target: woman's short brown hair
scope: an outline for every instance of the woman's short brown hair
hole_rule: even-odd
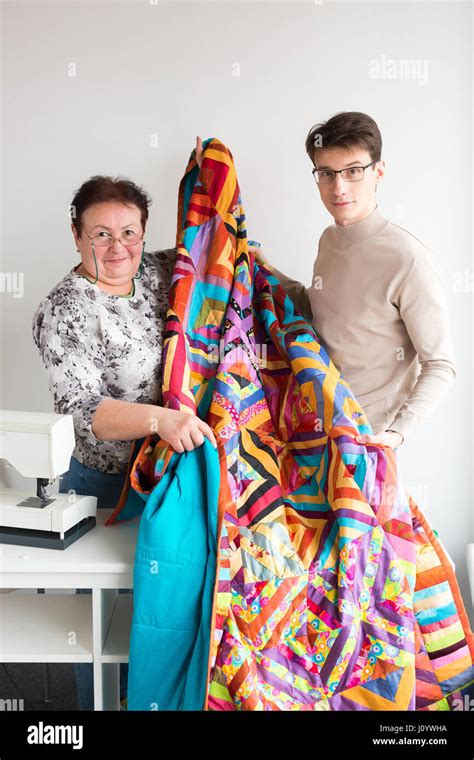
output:
[[[305,142],[306,151],[314,164],[318,149],[337,147],[349,149],[358,146],[367,150],[373,161],[381,161],[382,141],[381,133],[375,121],[367,114],[360,112],[339,112],[326,121],[315,125],[310,129]]]
[[[128,206],[134,205],[140,209],[142,227],[144,232],[148,215],[148,207],[152,202],[151,197],[133,182],[123,177],[115,177],[100,175],[95,175],[83,183],[75,193],[70,209],[71,218],[78,235],[82,235],[82,217],[87,208],[98,203],[115,201]]]

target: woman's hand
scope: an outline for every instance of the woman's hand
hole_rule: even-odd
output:
[[[369,444],[373,443],[385,445],[395,449],[403,443],[404,439],[403,435],[395,431],[388,430],[375,435],[359,435],[354,439],[358,442]]]
[[[202,138],[198,136],[196,139],[196,160],[198,164],[199,167],[201,167],[203,156],[203,145]]]
[[[194,414],[179,411],[160,407],[160,411],[157,421],[157,428],[155,432],[177,452],[191,451],[196,447],[204,444],[204,438],[208,438],[215,448],[217,448],[217,443],[212,430],[206,423]]]

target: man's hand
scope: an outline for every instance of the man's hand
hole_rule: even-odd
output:
[[[272,271],[273,269],[272,265],[271,265],[263,254],[263,250],[262,247],[248,245],[248,250],[256,256],[257,262],[263,264],[267,268]]]
[[[401,445],[404,439],[402,435],[399,432],[388,430],[375,435],[359,435],[354,439],[358,442],[367,444],[374,443],[388,446],[394,449]]]

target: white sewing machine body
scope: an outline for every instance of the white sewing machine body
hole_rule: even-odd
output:
[[[43,546],[47,548],[61,548],[52,546],[58,538],[64,543],[63,549],[73,541],[66,540],[74,535],[76,540],[79,536],[79,529],[75,527],[84,519],[93,518],[94,524],[89,524],[89,529],[94,527],[97,508],[97,497],[62,494],[56,494],[48,498],[45,505],[28,506],[28,503],[39,502],[38,497],[33,497],[30,493],[0,488],[0,542],[7,543],[20,543],[26,545]],[[31,539],[26,541],[10,541],[8,536],[26,539]],[[47,536],[41,536],[37,533],[47,532],[52,535],[50,541]],[[19,534],[18,529],[26,532]],[[87,531],[80,531],[81,535]]]
[[[64,549],[96,525],[97,497],[68,493],[46,494],[46,488],[60,475],[68,470],[70,457],[75,445],[73,419],[71,415],[36,413],[0,410],[0,458],[5,459],[25,477],[37,478],[37,491],[35,496],[30,492],[0,486],[0,542],[59,549]]]

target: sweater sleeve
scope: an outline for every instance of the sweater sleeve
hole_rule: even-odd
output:
[[[441,274],[429,252],[422,251],[414,260],[400,289],[397,304],[411,341],[417,353],[421,369],[411,393],[396,414],[392,422],[387,428],[400,433],[404,438],[416,429],[420,423],[429,417],[455,380],[456,370],[449,315]]]
[[[97,315],[88,313],[86,309],[69,310],[64,296],[48,296],[43,300],[34,314],[32,324],[33,338],[39,352],[47,373],[49,389],[54,399],[54,409],[57,414],[72,414],[76,441],[80,438],[86,446],[96,446],[98,441],[92,430],[92,417],[103,399],[109,397],[104,376],[106,364],[105,347],[101,338]]]

